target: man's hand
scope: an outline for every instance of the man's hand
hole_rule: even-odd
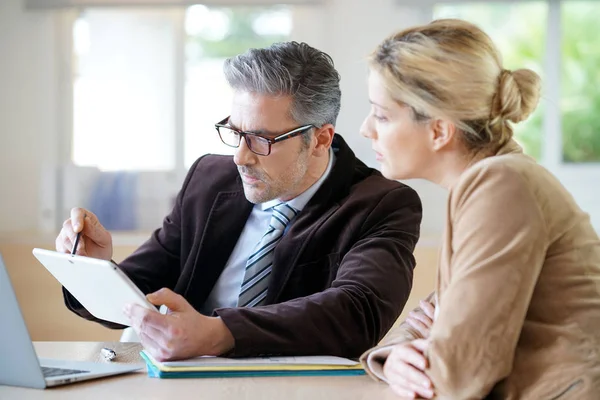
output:
[[[157,360],[161,361],[190,358],[205,355],[219,355],[234,348],[234,338],[229,330],[219,317],[208,317],[199,313],[181,296],[166,288],[147,295],[147,299],[154,305],[165,305],[169,310],[166,315],[132,304],[127,305],[124,310],[125,315],[129,318],[132,326],[138,335],[144,348]]]
[[[72,208],[70,218],[65,221],[61,230],[55,242],[56,250],[63,253],[71,253],[73,245],[75,242],[77,233],[81,231],[81,237],[76,250],[76,254],[106,260],[111,260],[113,251],[111,234],[100,224],[97,218],[91,211],[80,208]]]
[[[429,336],[431,328],[433,324],[434,317],[435,311],[435,307],[433,304],[423,300],[420,300],[420,307],[422,312],[415,311],[411,311],[408,315],[405,322],[409,324],[421,334],[422,338],[427,339]]]
[[[397,394],[405,398],[413,399],[419,397],[430,399],[434,396],[434,389],[431,381],[424,371],[427,367],[428,362],[424,354],[429,342],[423,339],[418,339],[410,342],[403,343],[395,346],[385,362],[383,372],[392,390]]]

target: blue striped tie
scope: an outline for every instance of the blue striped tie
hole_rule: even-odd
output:
[[[290,221],[296,216],[298,211],[285,203],[281,203],[274,207],[269,227],[267,231],[254,249],[246,264],[245,274],[238,301],[238,306],[243,307],[255,307],[263,304],[266,297],[273,260],[274,250],[278,242],[283,235],[285,228]]]

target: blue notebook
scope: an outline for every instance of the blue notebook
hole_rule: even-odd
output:
[[[160,362],[156,360],[146,351],[139,353],[146,362],[148,376],[158,378],[196,378],[229,377],[285,376],[344,376],[365,375],[364,371],[359,362],[343,358],[328,356],[282,357],[225,358],[219,357],[199,357],[186,360],[170,362]]]

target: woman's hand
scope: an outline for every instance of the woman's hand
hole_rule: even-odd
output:
[[[427,341],[423,339],[418,339],[395,346],[385,362],[383,372],[392,390],[397,394],[405,398],[413,399],[419,397],[430,399],[434,396],[434,389],[431,381],[424,371],[427,367],[428,363],[424,353],[428,345]]]
[[[422,311],[411,311],[408,315],[405,322],[412,326],[416,330],[418,331],[422,338],[427,339],[430,333],[431,327],[433,323],[435,311],[435,307],[432,303],[422,300],[420,302],[420,307]]]

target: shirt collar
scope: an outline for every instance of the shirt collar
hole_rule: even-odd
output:
[[[332,148],[330,146],[329,153],[329,160],[325,171],[321,177],[311,186],[305,191],[296,197],[288,201],[287,204],[299,211],[303,209],[313,196],[319,189],[330,174],[335,160],[335,155]],[[280,199],[274,199],[267,202],[259,204],[261,210],[265,211],[281,203]]]

